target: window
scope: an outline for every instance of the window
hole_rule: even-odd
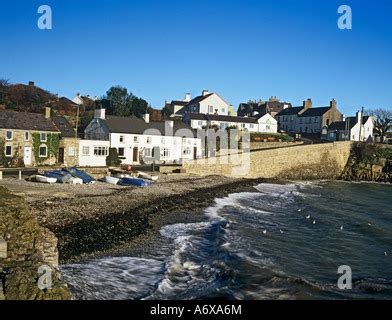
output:
[[[42,142],[46,142],[47,140],[47,133],[41,133],[40,136],[40,141]]]
[[[250,128],[253,129],[254,127],[254,125],[252,124],[250,124]]]
[[[11,141],[9,140],[13,140],[13,132],[11,131],[7,131],[6,134],[6,140]]]
[[[241,125],[241,128],[245,128],[246,126],[243,122]]]
[[[12,157],[12,146],[9,145],[5,147],[5,156],[8,157]]]
[[[24,139],[25,141],[29,141],[30,140],[30,136],[29,132],[25,132],[24,135]]]
[[[68,150],[68,155],[72,157],[76,156],[76,151],[75,147],[69,147]]]
[[[147,137],[147,143],[151,143],[152,142],[152,138],[151,137]]]
[[[94,155],[97,156],[107,156],[108,154],[108,148],[106,147],[105,147],[98,146],[94,147]]]
[[[47,156],[47,146],[45,145],[41,145],[39,148],[39,157],[42,158],[46,158]]]
[[[190,155],[191,153],[191,148],[189,147],[187,147],[185,148],[183,153],[185,154],[183,155]]]
[[[222,108],[221,111],[224,115],[225,113],[225,108]]]
[[[318,122],[318,118],[317,117],[313,118],[316,120],[313,122],[317,123]]]
[[[138,136],[134,136],[134,137],[133,141],[136,142],[138,142],[139,141]]]
[[[82,151],[82,155],[85,156],[89,156],[90,152],[90,150],[89,146],[83,146]]]
[[[214,109],[213,111],[213,106],[209,106],[210,113],[213,113]]]
[[[124,157],[125,153],[125,149],[123,148],[118,148],[118,154],[120,157]]]
[[[145,150],[144,148],[144,156],[147,157],[151,157],[151,149],[150,148],[146,148]]]
[[[165,144],[165,138],[163,136],[161,139],[161,143],[164,144]]]
[[[162,157],[165,157],[166,158],[170,156],[170,150],[166,148],[164,148],[163,151]]]
[[[198,121],[198,126],[202,127],[201,126],[203,125],[203,121]]]
[[[124,136],[121,135],[119,138],[120,143],[124,143],[125,139],[124,140]]]
[[[266,125],[266,130],[270,130],[270,125]]]

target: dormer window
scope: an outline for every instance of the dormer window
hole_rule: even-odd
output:
[[[47,142],[47,133],[41,133],[40,136],[40,141],[43,142]]]
[[[9,141],[13,140],[13,132],[11,131],[7,131],[6,134],[6,140]]]

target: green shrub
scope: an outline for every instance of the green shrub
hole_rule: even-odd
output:
[[[109,154],[106,159],[106,162],[107,166],[119,166],[121,163],[121,159],[120,161],[119,156],[116,148],[110,148],[109,150]]]

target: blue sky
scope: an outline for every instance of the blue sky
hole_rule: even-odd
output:
[[[122,85],[151,103],[152,107],[161,108],[165,100],[182,99],[186,91],[197,96],[204,88],[216,92],[237,108],[239,103],[258,98],[266,99],[272,95],[297,105],[307,98],[312,98],[316,106],[326,106],[333,97],[337,100],[339,108],[346,114],[351,114],[361,107],[392,107],[392,22],[389,18],[392,13],[391,0],[283,0],[270,1],[252,0],[145,0],[141,1],[125,0],[14,0],[0,2],[0,77],[9,79],[14,83],[26,83],[32,79],[40,87],[71,98],[77,93],[101,96],[112,85]],[[38,7],[43,4],[51,5],[53,12],[53,30],[45,31],[37,29]],[[349,4],[353,11],[353,30],[344,31],[337,28],[338,6]]]

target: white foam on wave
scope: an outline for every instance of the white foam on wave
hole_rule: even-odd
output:
[[[163,262],[158,260],[132,257],[115,257],[96,260],[83,264],[73,264],[60,267],[64,279],[74,290],[76,299],[99,300],[104,300],[111,299],[115,300],[138,299],[150,294],[155,289],[155,285],[161,280],[164,266]]]

